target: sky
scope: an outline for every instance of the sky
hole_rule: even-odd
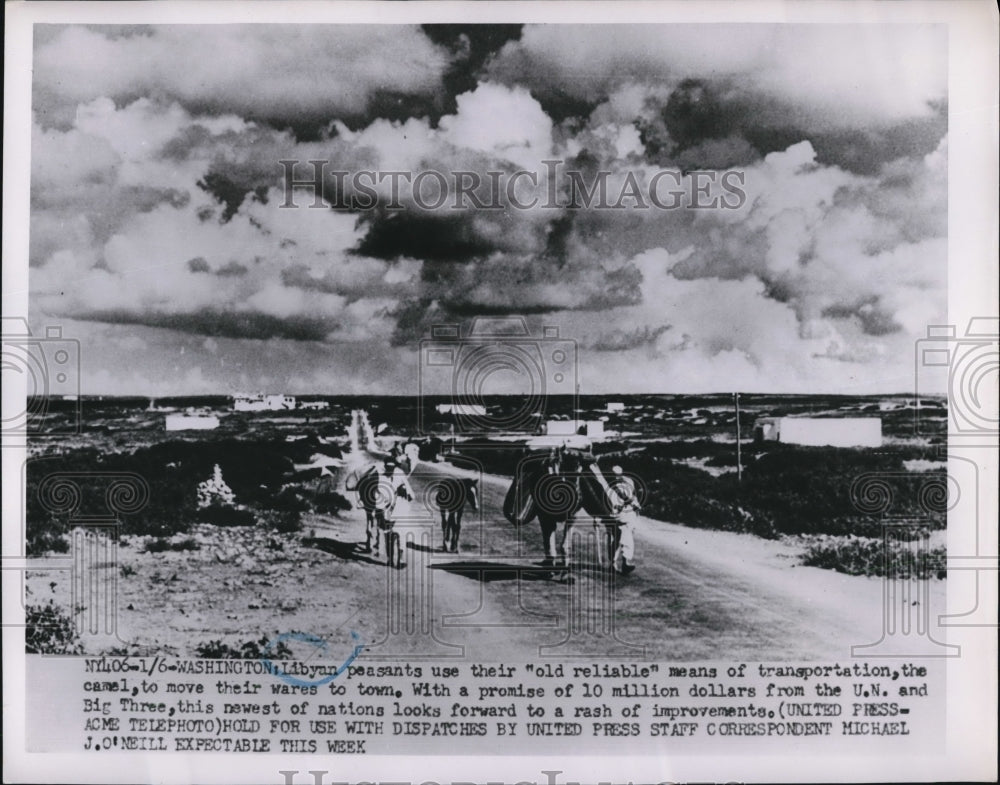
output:
[[[81,342],[82,393],[168,395],[255,391],[338,394],[443,392],[448,380],[420,369],[434,326],[476,319],[523,316],[534,338],[551,326],[576,358],[569,376],[583,393],[684,392],[869,393],[912,391],[914,342],[947,317],[947,41],[945,28],[928,25],[648,25],[339,25],[35,26],[30,253],[30,321],[37,332],[54,323]],[[388,181],[378,187],[374,208],[308,208],[313,199],[300,193],[288,209],[281,160],[326,161],[329,171],[488,172],[539,172],[537,187],[519,191],[523,203],[556,187],[559,206],[421,209],[409,187],[400,191],[400,209],[389,209]],[[645,188],[658,171],[674,171],[689,190],[693,172],[737,173],[745,197],[736,209],[639,209],[636,199],[609,210],[569,203],[562,182],[546,179],[546,160],[591,177],[605,171],[613,195],[630,179]],[[484,392],[520,392],[525,384],[515,371],[484,374]]]

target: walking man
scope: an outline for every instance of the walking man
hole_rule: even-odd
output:
[[[612,477],[609,483],[612,505],[612,514],[606,525],[608,553],[613,554],[611,562],[615,571],[622,574],[628,574],[635,570],[634,559],[635,554],[634,531],[640,508],[633,479],[625,476],[621,466],[615,465],[612,469]]]
[[[379,481],[385,484],[388,498],[385,506],[376,510],[376,518],[378,526],[385,534],[387,558],[387,565],[398,569],[404,567],[399,535],[394,529],[396,519],[400,517],[406,518],[409,513],[409,502],[413,501],[415,495],[409,484],[406,476],[399,468],[395,460],[390,457],[385,460],[383,474]]]

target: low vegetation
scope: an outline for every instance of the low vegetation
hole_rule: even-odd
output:
[[[828,537],[809,544],[802,562],[807,565],[833,569],[847,574],[885,577],[889,576],[900,579],[921,578],[946,578],[946,554],[944,547],[934,547],[925,552],[919,551],[907,544],[895,541],[887,542],[881,538],[839,537]]]
[[[916,434],[913,410],[903,407],[882,412],[879,398],[850,400],[848,411],[880,415],[888,445],[881,450],[805,447],[774,443],[743,445],[742,478],[737,476],[733,441],[734,415],[728,396],[632,396],[627,411],[612,414],[606,425],[627,435],[594,443],[594,453],[605,467],[615,462],[639,479],[645,516],[695,527],[753,533],[768,538],[800,535],[839,538],[809,544],[808,562],[858,574],[876,574],[884,517],[852,499],[852,485],[861,475],[877,475],[892,499],[888,515],[938,530],[946,526],[946,493],[926,493],[927,485],[945,486],[945,470],[907,471],[904,461],[941,461],[933,439],[943,436],[946,408],[927,402]],[[342,437],[353,402],[334,406],[327,419],[317,417],[304,439],[301,425],[284,425],[280,418],[233,417],[225,433],[176,436],[142,429],[131,432],[110,429],[117,415],[113,405],[96,412],[88,433],[72,448],[31,460],[27,468],[27,553],[32,556],[68,551],[71,516],[41,503],[44,478],[56,472],[73,474],[79,486],[79,504],[73,516],[106,515],[107,473],[137,473],[148,485],[148,502],[140,510],[120,516],[122,533],[150,538],[147,548],[153,552],[197,547],[197,542],[186,537],[195,523],[229,527],[254,526],[282,533],[300,532],[305,515],[340,515],[354,506],[321,471],[297,473],[317,452],[337,459],[341,448],[320,434]],[[463,467],[475,466],[485,473],[511,477],[527,452],[516,442],[485,438],[464,440],[458,428],[457,456],[452,454],[449,417],[435,415],[435,400],[365,397],[373,425],[387,424],[386,433],[418,439],[422,460],[444,459]],[[848,405],[836,397],[755,396],[744,401],[745,437],[755,416],[806,413]],[[197,487],[218,465],[235,503],[198,509]],[[578,406],[592,418],[602,414],[605,399],[582,397]],[[438,435],[416,426],[421,405],[427,422],[441,421]],[[519,403],[513,398],[487,402],[503,414]],[[570,400],[554,402],[550,415],[572,412]],[[294,427],[295,441],[284,439]]]
[[[25,649],[26,653],[69,655],[83,654],[83,647],[79,640],[73,620],[69,614],[50,600],[48,604],[40,605],[27,604],[26,610]]]
[[[735,471],[714,475],[676,460],[676,445],[654,444],[639,453],[628,453],[614,458],[623,468],[641,479],[645,491],[644,512],[651,517],[697,527],[751,532],[768,538],[789,534],[813,534],[881,536],[884,519],[852,496],[852,487],[861,476],[870,475],[879,488],[886,488],[891,497],[887,511],[896,519],[907,519],[938,530],[946,525],[945,500],[927,489],[944,490],[945,472],[906,472],[902,461],[925,456],[919,448],[878,451],[862,449],[770,445],[766,448],[749,446],[743,455],[745,464],[741,480]],[[720,455],[715,451],[711,464],[721,464]]]
[[[37,556],[47,553],[68,553],[70,546],[66,534],[66,526],[54,515],[45,516],[43,520],[27,527],[26,538],[26,547],[28,555]]]
[[[736,473],[735,444],[707,440],[644,443],[606,442],[595,444],[595,454],[603,467],[616,463],[637,479],[645,516],[694,527],[746,532],[773,539],[788,535],[824,536],[809,546],[806,563],[860,575],[883,575],[890,564],[897,574],[944,577],[944,572],[933,566],[944,552],[938,548],[927,563],[908,564],[912,552],[904,546],[894,546],[887,560],[882,542],[884,511],[893,521],[906,520],[936,531],[946,527],[946,477],[944,469],[921,472],[907,472],[903,461],[936,458],[933,447],[895,446],[881,450],[798,446],[773,443],[744,445],[742,478]],[[511,476],[527,452],[509,443],[461,445],[462,455],[478,462],[485,472]],[[872,481],[874,498],[852,498],[852,486],[865,475]],[[723,470],[712,472],[693,466],[692,462]]]
[[[179,540],[172,540],[167,538],[159,537],[148,542],[145,547],[146,553],[159,553],[167,551],[191,551],[200,549],[200,544],[192,538],[187,538]]]
[[[945,471],[906,472],[903,461],[934,457],[928,448],[904,447],[882,450],[796,446],[780,444],[744,445],[742,478],[736,472],[734,444],[705,440],[629,444],[612,441],[595,444],[595,454],[602,467],[617,464],[638,479],[644,514],[652,518],[696,527],[748,532],[770,538],[795,534],[813,534],[881,536],[883,519],[852,497],[852,485],[865,474],[891,495],[891,515],[937,529],[945,527],[945,500],[934,491],[945,491]],[[474,461],[487,473],[511,476],[528,452],[512,443],[484,441],[460,445],[462,466]],[[695,460],[724,471],[709,472],[691,465]]]
[[[229,438],[219,440],[189,441],[180,439],[141,447],[131,452],[105,453],[93,448],[79,448],[29,461],[27,469],[27,510],[26,543],[29,557],[68,550],[67,534],[74,518],[109,515],[106,499],[110,475],[118,473],[138,475],[148,487],[148,501],[138,511],[119,515],[122,534],[155,537],[149,547],[154,551],[195,548],[176,538],[197,522],[223,526],[266,526],[286,533],[301,529],[301,515],[315,512],[332,516],[351,508],[351,503],[341,494],[319,483],[298,479],[293,465],[307,462],[316,451],[337,459],[341,454],[339,447],[310,438],[289,443],[280,438],[252,441]],[[220,467],[225,482],[235,494],[235,504],[198,508],[197,485],[212,476],[215,465]],[[72,474],[77,499],[73,511],[64,510],[66,498],[44,498],[51,490],[44,481],[53,474]]]
[[[219,639],[209,641],[198,645],[195,649],[195,656],[204,659],[259,659],[280,660],[292,658],[292,650],[282,641],[270,646],[267,637],[262,637],[258,640],[252,640],[235,646]]]

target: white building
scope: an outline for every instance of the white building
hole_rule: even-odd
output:
[[[320,453],[315,453],[309,457],[308,463],[302,464],[293,464],[294,468],[296,472],[301,472],[318,470],[321,476],[328,476],[332,474],[331,467],[336,468],[341,468],[344,464],[344,460],[340,458],[336,458]]]
[[[258,411],[292,410],[296,408],[296,399],[292,396],[273,394],[266,395],[261,393],[251,394],[238,393],[233,396],[234,400],[233,407],[235,411],[249,412]]]
[[[881,419],[876,417],[815,418],[801,417],[767,417],[756,419],[754,430],[755,440],[771,441],[808,446],[856,447],[878,447],[882,445],[882,426]]]
[[[294,410],[296,407],[296,398],[293,396],[274,394],[265,396],[265,405],[268,410]]]
[[[606,409],[607,413],[615,413],[619,412],[624,411],[626,405],[622,402],[606,402]]]
[[[166,431],[199,430],[213,430],[219,426],[219,419],[214,415],[191,413],[174,413],[166,415],[165,426]]]
[[[324,410],[329,408],[329,401],[301,401],[297,404],[299,409],[314,410]]]
[[[459,404],[440,404],[436,406],[436,411],[440,414],[451,414],[465,416],[486,416],[486,408],[482,405],[457,403]]]
[[[592,449],[592,443],[587,437],[578,435],[558,436],[543,435],[531,438],[525,442],[525,446],[529,449],[536,450],[549,449],[561,447],[566,447],[586,451]]]
[[[587,421],[583,420],[573,419],[569,420],[548,420],[545,429],[545,436],[577,436],[598,437],[604,435],[604,421],[600,420]]]
[[[248,394],[238,393],[233,396],[233,409],[236,411],[263,411],[265,407],[263,394]]]

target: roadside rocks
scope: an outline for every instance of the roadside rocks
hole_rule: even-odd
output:
[[[221,564],[232,564],[248,572],[272,572],[275,562],[283,562],[300,557],[303,550],[296,535],[277,533],[257,527],[220,527],[209,524],[197,524],[192,530],[191,536]]]

